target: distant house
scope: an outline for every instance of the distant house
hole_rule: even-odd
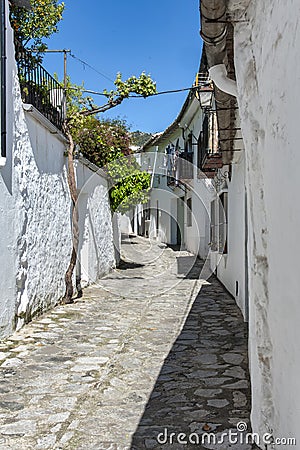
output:
[[[152,188],[149,202],[139,214],[142,215],[142,224],[141,229],[142,233],[165,243],[179,246],[205,259],[209,252],[209,235],[210,213],[209,208],[214,189],[209,179],[206,178],[201,170],[202,164],[201,153],[203,149],[203,128],[206,124],[204,115],[195,92],[190,92],[177,118],[164,132],[154,136],[145,143],[141,152],[141,166],[152,173]],[[214,156],[214,164],[217,164],[218,157],[216,149]]]

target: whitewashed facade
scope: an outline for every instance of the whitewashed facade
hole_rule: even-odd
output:
[[[215,220],[211,220],[211,228],[216,227],[215,238],[226,241],[217,246],[212,242],[210,258],[211,267],[219,279],[235,299],[246,321],[248,320],[249,309],[248,300],[248,271],[246,262],[248,249],[247,248],[248,217],[246,208],[247,200],[247,194],[245,188],[245,154],[243,145],[239,140],[240,149],[236,155],[231,165],[225,165],[218,171],[213,183],[216,189],[214,198],[210,207],[215,209],[214,214]],[[211,232],[211,241],[215,240]],[[224,237],[219,235],[224,232]],[[221,226],[225,223],[224,227]]]
[[[6,131],[6,157],[1,157],[0,178],[0,293],[0,338],[9,335],[15,328],[19,328],[32,317],[54,305],[63,297],[65,288],[64,277],[69,262],[72,247],[71,224],[71,202],[69,193],[65,152],[67,143],[62,133],[32,105],[22,104],[18,75],[14,56],[13,35],[8,20],[8,2],[6,2],[7,31],[6,36],[7,72]],[[85,284],[92,282],[115,266],[115,255],[113,241],[113,228],[107,193],[107,180],[94,172],[85,161],[77,161],[77,175],[80,192],[80,252],[82,277]]]
[[[231,0],[227,2],[217,2],[219,8],[226,7],[228,16],[233,19],[233,48],[227,41],[225,48],[233,58],[237,87],[238,110],[244,149],[237,162],[231,163],[231,181],[228,186],[228,259],[223,255],[217,270],[218,276],[230,291],[236,280],[244,274],[245,298],[245,315],[249,321],[249,358],[252,392],[252,404],[251,423],[254,432],[260,434],[260,448],[286,448],[289,439],[294,439],[293,448],[298,448],[300,439],[299,425],[300,421],[300,385],[298,379],[300,362],[298,317],[300,312],[298,278],[298,269],[300,210],[296,197],[299,186],[298,168],[300,163],[297,122],[300,93],[299,80],[300,68],[298,60],[300,45],[300,5],[295,0],[286,5],[278,0],[265,2],[242,0]],[[240,244],[232,265],[224,266],[229,263],[230,245],[237,239]],[[266,433],[272,437],[273,444],[264,445],[263,437]],[[215,59],[217,65],[221,63],[216,57],[217,51],[209,56]],[[247,239],[242,245],[244,235]]]
[[[287,5],[277,0],[273,1],[251,3],[247,11],[248,26],[237,24],[235,28],[235,62],[241,123],[246,152],[246,181],[249,203],[249,285],[250,307],[249,315],[250,355],[253,400],[252,421],[254,430],[263,433],[271,430],[275,437],[293,437],[297,439],[297,448],[300,441],[299,425],[300,421],[300,391],[299,376],[300,356],[298,345],[300,334],[298,319],[300,311],[298,278],[300,245],[298,235],[300,224],[300,205],[296,198],[299,187],[298,170],[300,163],[298,123],[297,123],[300,94],[299,78],[300,68],[298,55],[300,47],[300,4],[294,0]]]
[[[299,158],[298,143],[297,111],[300,95],[298,82],[300,69],[297,56],[300,45],[300,30],[299,26],[300,6],[293,1],[288,7],[279,1],[256,2],[230,1],[228,10],[234,19],[234,61],[237,84],[238,113],[231,125],[241,129],[237,142],[233,139],[233,156],[229,164],[224,162],[213,181],[216,190],[208,196],[210,230],[205,226],[205,243],[212,245],[209,255],[212,269],[220,280],[234,297],[249,325],[249,357],[252,392],[252,429],[262,438],[265,433],[271,434],[274,439],[279,438],[300,440],[299,430],[300,414],[299,410],[300,388],[298,377],[300,358],[298,347],[299,336],[298,317],[300,309],[298,279],[298,231],[300,224],[300,208],[297,199]],[[182,190],[177,186],[172,189],[167,185],[166,175],[156,169],[151,199],[149,221],[146,232],[168,243],[176,243],[176,233],[167,215],[173,215],[179,223],[182,219],[177,210],[178,198],[183,198],[185,204],[192,195],[188,189]],[[147,145],[144,151],[165,155],[168,145],[176,146],[178,138],[180,149],[184,148],[185,121],[181,119]],[[197,254],[201,232],[196,236],[187,224],[188,219],[186,209],[183,215],[185,247]],[[216,217],[219,203],[226,206],[226,247],[220,245],[220,234],[224,233],[224,217]],[[195,116],[186,123],[196,137],[201,129]],[[193,212],[192,224],[204,218],[198,205]],[[283,448],[277,442],[268,448]],[[195,179],[188,181],[187,186],[193,185]],[[218,230],[213,235],[212,226]],[[162,208],[167,214],[159,213]]]
[[[77,271],[80,275],[82,286],[86,286],[95,282],[110,271],[116,264],[118,257],[119,248],[118,243],[118,223],[112,216],[109,201],[107,180],[104,173],[84,158],[80,157],[76,165],[77,185],[79,193],[78,200],[79,226],[80,232],[79,239],[78,260]]]
[[[141,155],[142,159],[142,168],[152,173],[152,186],[149,204],[144,209],[144,226],[143,233],[168,244],[178,245],[206,260],[209,253],[210,202],[213,195],[214,189],[210,181],[201,175],[198,166],[198,147],[203,121],[203,114],[198,100],[193,93],[189,95],[178,117],[168,129],[144,145]]]

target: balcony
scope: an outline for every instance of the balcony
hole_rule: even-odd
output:
[[[20,44],[16,43],[16,61],[18,69],[19,80],[20,84],[22,101],[32,105],[50,121],[54,125],[62,132],[64,120],[64,91],[62,87],[42,66],[32,54],[23,48]]]
[[[200,162],[201,160],[200,170],[205,173],[207,177],[212,178],[210,177],[214,177],[216,171],[221,168],[223,167],[222,154],[218,152],[219,153],[214,153],[208,148],[203,147],[202,146],[201,151]]]
[[[223,164],[222,159],[222,155],[219,149],[218,129],[217,124],[217,120],[216,113],[214,112],[205,117],[203,123],[202,132],[200,133],[200,137],[198,141],[198,168],[209,178],[214,176],[217,169],[222,168]]]

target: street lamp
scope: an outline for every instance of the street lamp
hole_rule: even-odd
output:
[[[213,88],[213,83],[209,78],[207,74],[208,73],[203,73],[199,72],[196,74],[196,78],[193,87],[193,91],[200,104],[202,110],[208,110],[212,108],[213,96],[214,89]]]

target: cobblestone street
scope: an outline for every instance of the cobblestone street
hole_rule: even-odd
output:
[[[202,287],[198,278],[202,264],[190,254],[150,242],[143,238],[131,237],[123,240],[121,267],[102,279],[100,284],[85,289],[83,298],[70,305],[59,306],[26,326],[0,345],[0,450],[14,449],[119,450],[215,448],[251,449],[251,445],[209,444],[198,445],[177,443],[176,437],[180,433],[200,435],[205,432],[220,433],[225,430],[234,429],[239,422],[249,423],[250,403],[250,389],[248,377],[247,340],[246,326],[234,301],[217,280],[212,276]]]

